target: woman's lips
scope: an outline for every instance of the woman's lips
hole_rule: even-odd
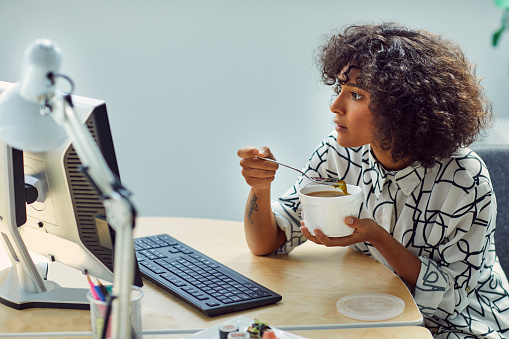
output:
[[[344,131],[348,129],[344,126],[340,124],[336,123],[335,126],[335,130],[338,132]]]

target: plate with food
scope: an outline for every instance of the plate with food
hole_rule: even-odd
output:
[[[233,336],[236,338],[263,339],[305,339],[305,338],[270,326],[268,323],[258,320],[250,319],[246,317],[240,316],[216,326],[211,327],[186,337],[186,339],[227,339],[229,333],[238,332],[244,334],[244,337],[240,334]]]

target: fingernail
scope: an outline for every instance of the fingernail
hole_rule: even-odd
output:
[[[345,220],[346,224],[351,225],[355,222],[354,221],[353,218],[349,217],[348,216]]]

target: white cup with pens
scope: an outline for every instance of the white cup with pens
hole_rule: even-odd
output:
[[[87,277],[90,288],[87,294],[87,298],[90,303],[90,310],[93,339],[111,338],[111,329],[112,325],[111,314],[111,286],[104,287],[98,279],[98,285],[94,285],[89,275],[87,273]],[[130,304],[131,339],[135,339],[142,338],[141,305],[141,299],[143,295],[143,292],[141,288],[137,286],[132,286]]]

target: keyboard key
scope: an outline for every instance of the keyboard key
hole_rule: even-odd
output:
[[[158,265],[152,263],[142,262],[138,264],[142,265],[141,266],[145,267],[151,271],[157,274],[160,274],[165,273],[167,272]]]

